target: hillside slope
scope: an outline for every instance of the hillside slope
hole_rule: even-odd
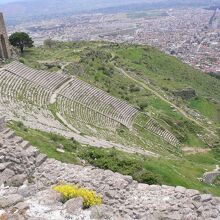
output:
[[[123,99],[147,113],[151,112],[162,117],[172,116],[165,120],[172,120],[177,117],[182,117],[182,113],[178,116],[178,112],[175,112],[170,105],[152,92],[153,90],[175,105],[183,109],[192,118],[196,117],[196,120],[200,121],[205,127],[209,127],[212,122],[216,129],[219,126],[220,110],[220,81],[192,68],[173,57],[165,55],[157,50],[149,47],[122,45],[103,43],[63,43],[55,46],[51,49],[35,49],[28,52],[24,62],[32,67],[49,69],[50,71],[59,70],[61,65],[65,73],[75,75],[116,97]],[[173,96],[173,92],[187,88],[192,88],[196,91],[197,96],[189,100],[183,100]],[[118,68],[124,71],[135,79],[147,85],[152,90],[147,90],[135,81],[123,75]],[[212,108],[207,108],[208,104]],[[46,60],[46,65],[43,64]],[[49,66],[47,63],[49,60]]]
[[[17,136],[3,124],[3,120],[0,117],[0,147],[1,159],[0,163],[1,167],[0,174],[0,205],[1,209],[0,216],[1,219],[48,219],[52,220],[97,219],[110,219],[114,220],[123,219],[129,220],[138,219],[219,219],[220,215],[219,211],[220,199],[208,194],[200,194],[199,191],[178,186],[177,187],[142,184],[135,181],[131,176],[123,175],[107,170],[99,169],[92,166],[82,166],[71,164],[62,163],[56,160],[48,158],[42,154],[28,142]],[[56,192],[57,185],[62,188],[62,196]],[[94,194],[101,198],[98,203],[94,198]],[[71,185],[74,185],[74,193],[69,190]],[[42,138],[38,138],[44,145],[49,142],[43,142]]]
[[[11,126],[19,135],[28,140],[43,152],[62,161],[75,163],[78,157],[100,168],[113,170],[113,171],[131,175],[140,182],[181,185],[216,194],[220,193],[218,186],[210,186],[198,180],[206,170],[212,170],[220,161],[219,148],[219,122],[220,81],[207,75],[184,64],[175,58],[166,55],[150,47],[134,45],[122,45],[100,42],[59,43],[55,42],[51,47],[33,48],[26,51],[19,61],[33,68],[63,74],[67,77],[76,77],[120,100],[128,103],[140,113],[134,120],[132,130],[123,125],[112,131],[103,126],[96,126],[92,123],[87,123],[77,120],[78,118],[69,116],[76,108],[66,102],[65,104],[70,111],[63,114],[67,122],[78,129],[80,138],[95,137],[94,141],[102,139],[108,142],[99,142],[99,146],[114,142],[117,149],[95,149],[80,142],[77,147],[68,141],[38,130],[57,132],[59,127],[60,134],[66,136],[70,130],[56,113],[60,111],[59,104],[48,104],[43,107],[34,107],[30,114],[37,113],[41,116],[31,115],[32,123],[25,123],[25,115],[19,118],[11,117],[14,119],[23,121],[25,125],[39,130],[28,129],[20,123],[15,123]],[[176,146],[166,141],[159,135],[155,135],[154,120],[158,123],[161,128],[160,133],[167,131],[175,135],[179,142]],[[187,100],[174,96],[173,92],[189,88],[196,90],[196,96]],[[148,151],[158,156],[154,158],[143,156],[138,150]],[[35,118],[40,118],[42,123],[46,118],[50,116],[50,125],[44,122],[44,126],[38,124]],[[21,94],[16,98],[23,102],[27,102],[28,94]],[[56,151],[56,146],[65,146],[65,154]],[[129,154],[128,150],[136,149],[138,154]],[[87,120],[89,114],[83,107],[81,111],[87,115]],[[92,94],[81,93],[84,98]],[[41,137],[46,142],[47,146],[40,141]],[[4,89],[0,92],[5,97]],[[112,110],[107,113],[112,115]],[[28,103],[29,107],[34,103]],[[91,145],[92,141],[86,144]]]

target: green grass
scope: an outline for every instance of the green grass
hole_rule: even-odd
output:
[[[207,146],[196,134],[202,132],[198,126],[194,125],[192,130],[191,122],[179,113],[174,111],[169,104],[154,96],[152,93],[130,79],[122,75],[114,66],[118,66],[127,71],[132,73],[134,77],[145,78],[149,79],[152,87],[162,95],[167,93],[168,95],[174,90],[189,87],[195,88],[198,94],[208,96],[211,98],[220,98],[215,95],[220,93],[220,83],[216,82],[213,78],[198,71],[182,63],[175,58],[166,55],[153,48],[146,46],[104,43],[105,42],[81,42],[57,43],[50,48],[45,47],[28,49],[23,55],[22,59],[24,63],[32,67],[40,69],[47,69],[45,65],[39,63],[38,61],[45,61],[50,60],[58,62],[66,62],[71,63],[65,67],[68,74],[75,75],[85,81],[101,89],[118,98],[125,100],[143,112],[147,112],[155,116],[165,127],[169,121],[167,128],[176,135],[180,137],[180,141],[187,146]],[[184,124],[184,130],[179,126]],[[109,139],[114,141],[115,136]],[[139,145],[145,148],[146,144]],[[184,105],[183,101],[180,105]],[[86,131],[81,132],[86,133]]]
[[[216,177],[213,183],[214,184],[218,186],[220,185],[220,175]]]
[[[86,78],[89,80],[95,80],[95,78],[104,77],[105,80],[112,80],[111,76],[117,75],[117,71],[111,70],[112,66],[112,60],[117,65],[135,73],[140,76],[145,76],[161,88],[167,89],[170,91],[183,88],[190,87],[194,88],[198,94],[218,100],[220,100],[219,93],[220,95],[220,81],[210,76],[183,63],[174,57],[166,55],[163,53],[149,46],[144,46],[120,44],[116,44],[100,42],[71,42],[67,43],[56,43],[51,49],[46,47],[28,49],[23,55],[22,62],[28,65],[38,68],[46,68],[43,64],[39,64],[38,61],[50,60],[61,62],[61,61],[72,62],[71,67],[69,67],[69,71],[75,74],[79,74],[82,78]],[[81,67],[83,72],[79,73],[77,67]],[[103,76],[110,76],[110,78],[106,78]],[[74,72],[74,66],[77,71]]]
[[[130,46],[128,45],[121,48],[114,47],[114,50],[117,55],[117,59],[116,62],[123,66],[128,70],[135,72],[140,75],[146,76],[154,82],[157,85],[161,88],[167,89],[168,91],[172,91],[176,89],[180,89],[189,87],[194,88],[199,95],[203,95],[214,98],[218,100],[220,99],[219,95],[220,93],[220,81],[210,76],[183,63],[176,58],[171,56],[165,55],[161,52],[153,48],[144,46]]]
[[[115,149],[104,149],[81,145],[77,142],[58,135],[27,128],[21,122],[11,122],[9,125],[16,133],[18,135],[29,141],[33,145],[37,147],[43,153],[47,154],[49,158],[54,158],[63,162],[78,164],[81,164],[81,159],[85,160],[92,165],[104,169],[109,169],[115,172],[133,176],[137,181],[152,184],[165,184],[174,186],[179,185],[200,190],[201,192],[212,193],[216,195],[220,195],[220,188],[216,186],[211,186],[201,182],[196,178],[200,178],[206,169],[212,170],[219,161],[220,155],[220,151],[212,151],[206,154],[201,154],[169,159],[165,157],[151,158],[135,154],[130,154],[119,151]],[[61,153],[56,150],[58,148],[63,148],[66,153]]]
[[[146,46],[107,43],[101,42],[72,42],[70,43],[56,43],[50,48],[45,47],[28,49],[23,55],[22,62],[32,67],[39,69],[46,69],[50,71],[56,70],[57,66],[49,69],[43,64],[38,62],[50,60],[58,62],[63,62],[69,64],[64,68],[68,74],[74,75],[114,96],[124,100],[137,108],[144,113],[147,113],[156,118],[159,123],[176,135],[181,142],[181,146],[194,147],[208,147],[208,141],[204,141],[199,135],[203,137],[210,135],[207,131],[186,118],[181,114],[173,109],[170,105],[130,79],[122,75],[114,66],[118,66],[137,79],[144,81],[150,81],[149,86],[163,96],[171,97],[172,91],[189,87],[195,89],[199,97],[185,102],[179,98],[172,101],[183,108],[187,106],[198,111],[210,120],[213,124],[208,127],[214,131],[219,122],[219,109],[217,104],[220,100],[220,81],[199,71],[181,62],[177,59],[167,55],[153,48]],[[161,140],[161,139],[147,131],[135,126],[135,132],[129,130],[123,127],[119,128],[115,133],[105,132],[97,128],[97,136],[109,140],[129,146],[139,146],[162,155],[160,158],[150,158],[138,155],[132,155],[113,149],[109,150],[105,149],[93,148],[89,146],[83,146],[76,142],[64,138],[60,136],[54,135],[39,131],[30,129],[25,131],[14,124],[12,126],[18,134],[28,140],[49,156],[65,162],[74,163],[80,163],[80,158],[85,160],[90,164],[104,169],[108,169],[128,175],[141,182],[174,185],[181,185],[190,188],[194,188],[204,192],[220,195],[220,189],[214,186],[210,186],[201,182],[197,178],[201,177],[206,170],[212,170],[220,160],[220,147],[217,136],[211,139],[216,139],[215,149],[207,153],[188,156],[182,155],[181,149],[177,149]],[[64,154],[57,152],[56,147],[61,144],[66,151]],[[83,130],[83,133],[88,134],[84,124],[80,124],[78,128]],[[54,106],[50,106],[53,113],[57,110]]]
[[[198,110],[200,112],[205,116],[217,124],[220,124],[220,104],[214,103],[204,98],[198,97],[199,98],[195,98],[189,101],[189,106],[194,109]]]

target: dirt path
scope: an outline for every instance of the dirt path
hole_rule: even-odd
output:
[[[161,99],[165,102],[172,106],[180,113],[185,117],[190,120],[197,124],[197,125],[201,127],[213,135],[217,136],[215,135],[217,134],[213,134],[215,133],[209,129],[196,120],[190,116],[182,109],[177,106],[176,105],[165,98],[153,89],[151,88],[146,84],[141,81],[140,81],[136,79],[130,75],[125,71],[121,68],[115,66],[116,69],[120,71],[123,75],[132,80],[143,87],[151,92],[156,96]]]
[[[210,151],[212,150],[208,148],[195,148],[189,147],[185,147],[183,148],[182,149],[182,150],[185,155],[189,155],[200,154],[204,153],[204,154],[209,152]]]

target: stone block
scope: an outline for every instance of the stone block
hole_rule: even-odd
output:
[[[47,155],[43,154],[39,154],[36,159],[36,166],[39,166],[46,161],[47,157]]]
[[[0,174],[0,185],[4,184],[6,182],[15,175],[14,171],[11,170],[7,168]]]
[[[83,208],[83,198],[79,197],[78,198],[74,198],[69,200],[64,204],[64,208],[66,209],[67,213],[72,214],[73,214],[79,211]]]
[[[212,195],[208,194],[205,194],[201,195],[200,201],[202,202],[206,202],[212,200]]]
[[[13,206],[20,202],[23,202],[23,197],[21,195],[17,194],[11,194],[7,196],[0,197],[0,208],[4,208],[2,209],[7,208]]]

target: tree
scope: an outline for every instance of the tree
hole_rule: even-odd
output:
[[[23,32],[16,32],[12,34],[9,38],[9,40],[11,44],[12,45],[20,49],[21,53],[23,53],[25,47],[33,47],[33,43],[34,43],[32,39],[27,33]]]
[[[48,47],[50,50],[55,44],[56,46],[56,41],[55,41],[50,38],[45,40],[44,41],[44,47]]]

